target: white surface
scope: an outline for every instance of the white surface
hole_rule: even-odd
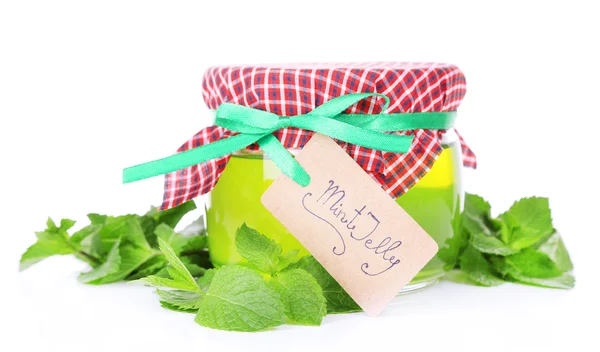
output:
[[[399,350],[421,346],[431,350],[560,350],[576,344],[579,350],[598,350],[597,336],[599,248],[597,150],[599,80],[597,38],[600,28],[592,2],[571,1],[559,6],[551,2],[516,1],[463,3],[391,2],[384,4],[304,0],[287,10],[283,1],[234,3],[210,2],[104,1],[5,1],[0,3],[0,158],[1,280],[0,350],[80,351],[179,350],[306,350],[321,347],[360,347],[364,350]],[[479,156],[479,171],[467,175],[467,189],[490,199],[496,212],[504,210],[518,197],[533,195],[550,197],[556,227],[562,232],[576,267],[577,287],[570,291],[549,290],[508,284],[490,289],[445,283],[399,299],[379,319],[359,314],[327,317],[321,328],[288,326],[257,334],[224,333],[194,325],[193,316],[162,310],[150,288],[122,285],[91,287],[76,283],[76,272],[86,267],[67,257],[53,258],[17,274],[19,256],[34,240],[33,231],[42,230],[47,216],[84,220],[87,212],[123,213],[144,211],[161,200],[161,178],[121,186],[121,168],[169,154],[209,121],[200,117],[206,109],[201,97],[201,75],[208,66],[216,64],[305,61],[355,61],[359,60],[443,61],[455,63],[466,72],[469,92],[460,110],[458,128]]]

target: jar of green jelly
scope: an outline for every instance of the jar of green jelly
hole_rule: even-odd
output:
[[[235,246],[235,232],[244,223],[251,227],[272,238],[282,245],[284,251],[298,249],[301,256],[309,254],[302,246],[270,212],[261,203],[261,195],[281,173],[275,164],[260,151],[241,151],[232,155],[216,186],[211,192],[207,204],[206,215],[209,252],[211,260],[215,266],[245,262],[237,252]],[[396,199],[397,203],[405,209],[436,241],[441,249],[448,247],[450,240],[454,235],[455,225],[459,218],[462,209],[463,191],[461,183],[461,173],[462,159],[459,141],[454,133],[447,133],[444,140],[443,150],[429,172],[414,186],[406,193]],[[437,255],[424,267],[404,290],[420,288],[437,281],[445,272],[445,262]]]
[[[429,63],[359,63],[346,64],[275,65],[246,67],[216,67],[208,70],[203,81],[204,98],[210,108],[217,109],[223,101],[268,111],[281,116],[292,116],[306,113],[332,98],[350,93],[375,92],[386,95],[391,101],[386,113],[446,112],[456,110],[465,93],[465,81],[462,72],[453,65]],[[403,291],[409,291],[435,283],[450,266],[446,258],[459,224],[464,196],[461,178],[462,165],[475,167],[475,157],[453,128],[432,131],[424,129],[397,133],[414,135],[417,140],[406,155],[392,155],[362,150],[340,142],[366,171],[373,175],[404,210],[414,218],[438,243],[440,251],[418,274]],[[245,263],[234,247],[236,230],[244,223],[279,242],[285,250],[299,250],[299,256],[310,254],[261,203],[261,195],[282,172],[257,146],[235,152],[224,161],[224,166],[205,171],[213,185],[206,208],[209,254],[214,266]],[[311,137],[309,132],[290,128],[274,133],[293,155]],[[376,114],[382,107],[378,99],[366,99],[345,111],[349,114]]]

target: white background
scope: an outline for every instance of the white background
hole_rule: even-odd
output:
[[[451,2],[303,1],[298,2],[272,1],[59,1],[0,1],[0,261],[1,278],[0,350],[74,351],[183,350],[308,350],[319,346],[384,351],[421,347],[431,350],[505,350],[564,349],[575,344],[577,350],[598,350],[597,334],[599,249],[598,210],[599,188],[597,143],[600,113],[599,98],[598,12],[590,2],[506,1]],[[465,71],[469,90],[461,108],[457,127],[479,156],[479,170],[467,175],[467,190],[486,196],[498,213],[522,196],[549,196],[556,228],[562,233],[576,267],[577,287],[569,292],[507,284],[492,289],[443,282],[430,289],[398,299],[379,319],[358,314],[326,317],[321,328],[289,326],[258,334],[227,333],[199,327],[192,316],[163,310],[150,288],[121,284],[99,287],[77,284],[76,273],[86,267],[69,257],[52,258],[18,274],[18,257],[35,239],[33,232],[43,229],[47,215],[84,221],[88,212],[119,214],[145,211],[162,200],[162,178],[122,186],[121,168],[169,154],[208,122],[201,94],[202,72],[211,65],[247,63],[374,60],[454,62]]]

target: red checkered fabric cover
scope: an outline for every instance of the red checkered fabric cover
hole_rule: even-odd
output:
[[[307,113],[330,99],[349,93],[380,93],[390,97],[390,104],[385,113],[440,112],[456,110],[465,94],[466,88],[464,75],[457,67],[450,64],[378,62],[374,63],[278,65],[218,67],[207,69],[203,81],[203,97],[209,108],[216,109],[224,102],[238,104],[274,113],[281,116],[290,116]],[[444,131],[426,130],[394,132],[398,134],[412,134],[416,136],[408,153],[398,154],[369,149],[339,141],[341,147],[394,198],[406,192],[428,172],[443,149],[441,139]],[[164,199],[161,209],[168,209],[212,190],[229,160],[229,155],[171,173],[166,176]],[[235,133],[218,126],[212,126],[202,130],[179,148],[178,152],[201,146],[230,136]],[[285,128],[274,133],[286,148],[301,148],[310,138],[313,132],[295,128]],[[375,114],[381,112],[385,101],[380,98],[368,98],[347,109],[346,113],[361,114]],[[464,166],[476,168],[475,155],[459,135],[462,148]],[[258,149],[257,145],[251,145],[248,149]]]

